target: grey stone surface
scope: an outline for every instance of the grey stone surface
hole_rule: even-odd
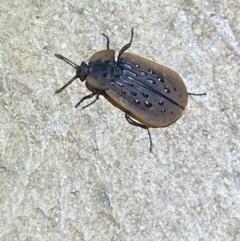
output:
[[[0,88],[0,203],[0,240],[179,240],[240,240],[240,130],[240,61],[240,22],[238,1],[154,1],[146,0],[117,2],[104,0],[62,1],[10,1],[0,1],[0,69],[1,73]],[[208,92],[206,97],[190,96],[188,106],[182,117],[174,124],[166,128],[151,129],[154,144],[153,153],[149,153],[147,132],[127,124],[123,113],[102,97],[96,104],[84,110],[73,108],[80,97],[89,93],[84,84],[77,80],[61,94],[55,95],[54,91],[73,76],[74,70],[53,56],[60,53],[78,63],[88,60],[92,54],[106,47],[105,40],[100,33],[104,32],[110,37],[112,48],[119,50],[129,39],[131,26],[135,28],[135,36],[132,47],[129,51],[170,67],[182,76],[189,91],[197,93]]]

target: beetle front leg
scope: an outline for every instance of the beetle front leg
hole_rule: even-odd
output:
[[[86,109],[84,108],[88,107],[93,104],[99,99],[99,95],[101,91],[99,90],[95,90],[90,94],[85,96],[81,99],[80,100],[75,106],[76,109],[81,103],[87,99],[89,99],[95,96],[97,97],[92,101],[92,102],[87,105],[82,107],[82,109]]]
[[[107,50],[109,50],[110,40],[108,36],[103,33],[102,35],[106,38],[107,42]]]

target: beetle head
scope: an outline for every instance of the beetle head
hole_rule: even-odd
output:
[[[82,62],[81,65],[77,66],[76,67],[76,73],[75,78],[80,78],[81,81],[85,81],[85,80],[87,77],[89,73],[89,66],[84,62]]]

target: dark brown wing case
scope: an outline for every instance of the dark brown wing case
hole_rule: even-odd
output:
[[[188,99],[188,95],[186,87],[180,76],[174,71],[164,66],[130,53],[124,52],[119,59],[114,69],[114,73],[111,79],[110,88],[106,90],[106,94],[121,106],[132,113],[134,118],[135,117],[147,125],[157,127],[166,126],[174,122],[182,115],[183,111],[187,105]]]

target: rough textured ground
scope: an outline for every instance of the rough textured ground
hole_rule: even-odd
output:
[[[7,240],[149,240],[240,240],[240,93],[240,5],[236,0],[204,1],[193,0],[159,1],[141,0],[116,2],[104,0],[30,1],[2,1],[0,5],[0,69],[1,73],[0,88],[0,203],[0,240]],[[78,63],[89,58],[95,52],[105,48],[106,44],[101,32],[105,32],[111,39],[111,46],[118,51],[129,39],[131,26],[135,28],[135,38],[130,51],[170,67],[182,76],[190,92],[208,92],[206,97],[190,97],[188,106],[183,116],[174,124],[166,128],[151,129],[154,144],[153,153],[149,153],[147,132],[126,124],[123,113],[102,97],[96,104],[84,110],[73,108],[79,98],[89,93],[84,84],[77,80],[61,94],[55,96],[54,91],[73,76],[75,70],[54,57],[54,53],[61,53]]]

